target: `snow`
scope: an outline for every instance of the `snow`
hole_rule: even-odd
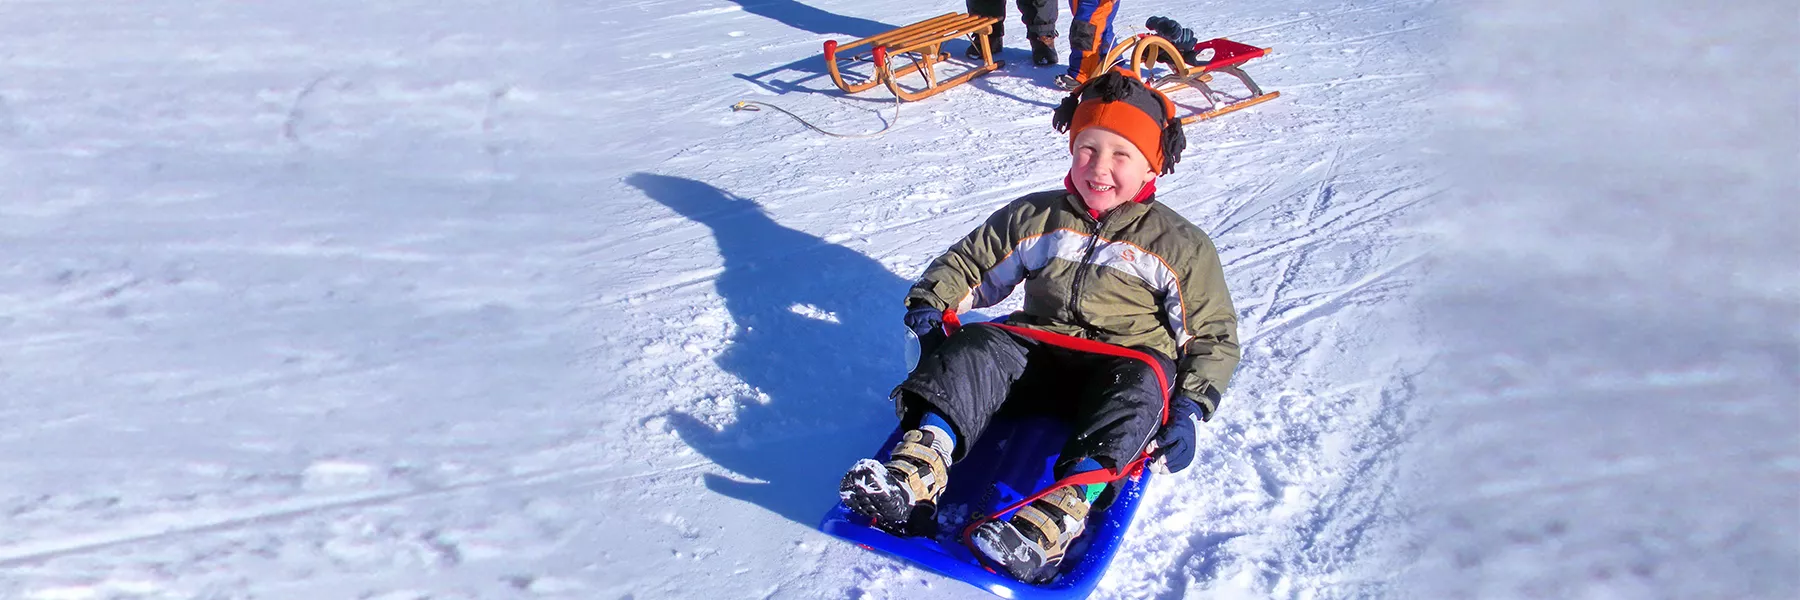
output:
[[[982,598],[991,595],[815,532],[841,474],[893,426],[886,393],[907,369],[900,294],[935,254],[1011,198],[1059,185],[1068,158],[1047,114],[1060,98],[1011,32],[1007,69],[901,110],[892,131],[866,140],[825,137],[776,112],[731,112],[737,100],[773,102],[836,132],[874,132],[895,115],[885,92],[843,96],[823,76],[817,48],[960,8],[825,0],[568,2],[95,2],[0,2],[0,423],[0,598]],[[1701,8],[1671,1],[1573,6],[1530,0],[1221,3],[1135,0],[1121,6],[1122,35],[1153,15],[1276,51],[1247,68],[1278,100],[1188,128],[1190,150],[1158,195],[1215,237],[1239,309],[1246,356],[1220,413],[1202,432],[1196,468],[1154,481],[1135,529],[1096,598],[1789,597],[1800,584],[1800,346],[1796,19],[1772,2]]]
[[[1771,2],[1712,7],[1658,1],[1633,10],[1659,18],[1619,21],[1617,11],[1542,2],[1478,2],[1462,15],[1464,46],[1449,96],[1462,114],[1450,163],[1465,182],[1459,215],[1438,220],[1444,240],[1421,313],[1442,343],[1432,379],[1419,388],[1434,413],[1416,439],[1413,504],[1420,562],[1408,577],[1423,597],[1692,598],[1783,598],[1800,591],[1800,303],[1799,195],[1800,75],[1793,50],[1800,37],[1800,22]],[[1501,38],[1534,40],[1514,54],[1518,66],[1466,53],[1499,46]],[[1574,102],[1543,102],[1562,93]]]

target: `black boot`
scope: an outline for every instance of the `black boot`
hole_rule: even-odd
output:
[[[1053,37],[1044,36],[1030,38],[1033,62],[1036,66],[1052,66],[1058,64],[1058,60]]]
[[[990,34],[986,38],[990,52],[990,56],[997,62],[999,61],[1002,48],[1002,37],[997,34]],[[973,40],[965,52],[965,56],[971,60],[981,61],[982,57],[979,46]],[[982,39],[978,36],[976,36],[971,39],[976,40]]]

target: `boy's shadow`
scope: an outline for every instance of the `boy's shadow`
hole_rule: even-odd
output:
[[[830,35],[844,42],[869,37],[898,27],[878,21],[840,15],[791,0],[733,0],[746,12],[775,20],[794,28],[822,35]],[[754,74],[734,73],[735,77],[751,82],[775,94],[784,94],[795,91],[815,91],[805,85],[818,80],[830,84],[822,55],[813,55]],[[793,77],[789,80],[777,79],[778,74]]]
[[[790,27],[823,35],[842,35],[857,39],[872,36],[896,27],[878,21],[841,15],[792,0],[732,0],[746,12],[781,22]]]
[[[637,172],[625,181],[672,210],[710,228],[725,265],[715,285],[735,323],[735,330],[716,363],[763,393],[759,398],[741,398],[735,423],[719,431],[687,413],[664,414],[673,430],[693,448],[725,468],[761,482],[749,482],[708,475],[707,486],[716,492],[761,506],[797,522],[812,526],[835,501],[839,477],[858,458],[873,455],[895,423],[885,394],[904,376],[901,299],[908,284],[877,262],[857,252],[774,222],[756,203],[694,180]]]

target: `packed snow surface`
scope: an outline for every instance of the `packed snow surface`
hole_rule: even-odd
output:
[[[1013,7],[1003,71],[898,110],[884,90],[846,97],[825,76],[818,48],[962,8],[961,3],[760,0],[493,2],[0,1],[0,597],[25,599],[982,598],[986,592],[815,532],[844,469],[871,452],[894,423],[886,395],[907,369],[899,298],[930,258],[1020,194],[1061,186],[1067,140],[1048,126],[1057,69],[1032,68]],[[1191,469],[1153,482],[1137,524],[1096,598],[1793,597],[1800,588],[1800,201],[1799,21],[1783,3],[1555,3],[1542,1],[1123,1],[1116,25],[1124,37],[1153,15],[1275,51],[1247,67],[1279,100],[1186,128],[1191,147],[1157,194],[1216,240],[1241,320],[1245,359]],[[891,131],[873,138],[828,138],[775,111],[732,112],[739,99],[775,103],[836,132]]]

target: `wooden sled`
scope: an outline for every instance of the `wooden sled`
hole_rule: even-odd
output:
[[[837,87],[848,93],[857,93],[884,83],[897,98],[908,101],[926,98],[998,69],[1004,63],[995,61],[987,44],[979,44],[983,63],[955,77],[941,82],[937,79],[937,64],[949,60],[950,54],[941,51],[941,43],[971,35],[987,36],[1000,19],[956,13],[946,14],[843,45],[834,40],[826,41],[823,48],[829,74]],[[872,61],[875,70],[872,75],[854,83],[848,82],[842,69],[864,61]],[[909,89],[900,83],[900,77],[919,72],[926,83],[923,88]],[[840,57],[839,52],[847,52],[862,46],[870,46],[870,51]],[[907,57],[912,61],[904,67],[894,68],[894,59]]]
[[[1187,87],[1197,90],[1210,108],[1198,113],[1180,118],[1184,125],[1247,108],[1279,97],[1280,92],[1264,92],[1240,66],[1246,62],[1264,55],[1271,50],[1220,38],[1197,43],[1194,50],[1200,54],[1212,50],[1211,58],[1202,64],[1188,65],[1175,46],[1165,38],[1145,32],[1115,46],[1090,77],[1097,76],[1128,57],[1130,61],[1122,64],[1142,76],[1147,83],[1175,99],[1174,92]],[[1207,85],[1215,72],[1236,77],[1249,91],[1251,96],[1231,101]],[[1153,79],[1146,72],[1160,62],[1170,66],[1171,74]]]

